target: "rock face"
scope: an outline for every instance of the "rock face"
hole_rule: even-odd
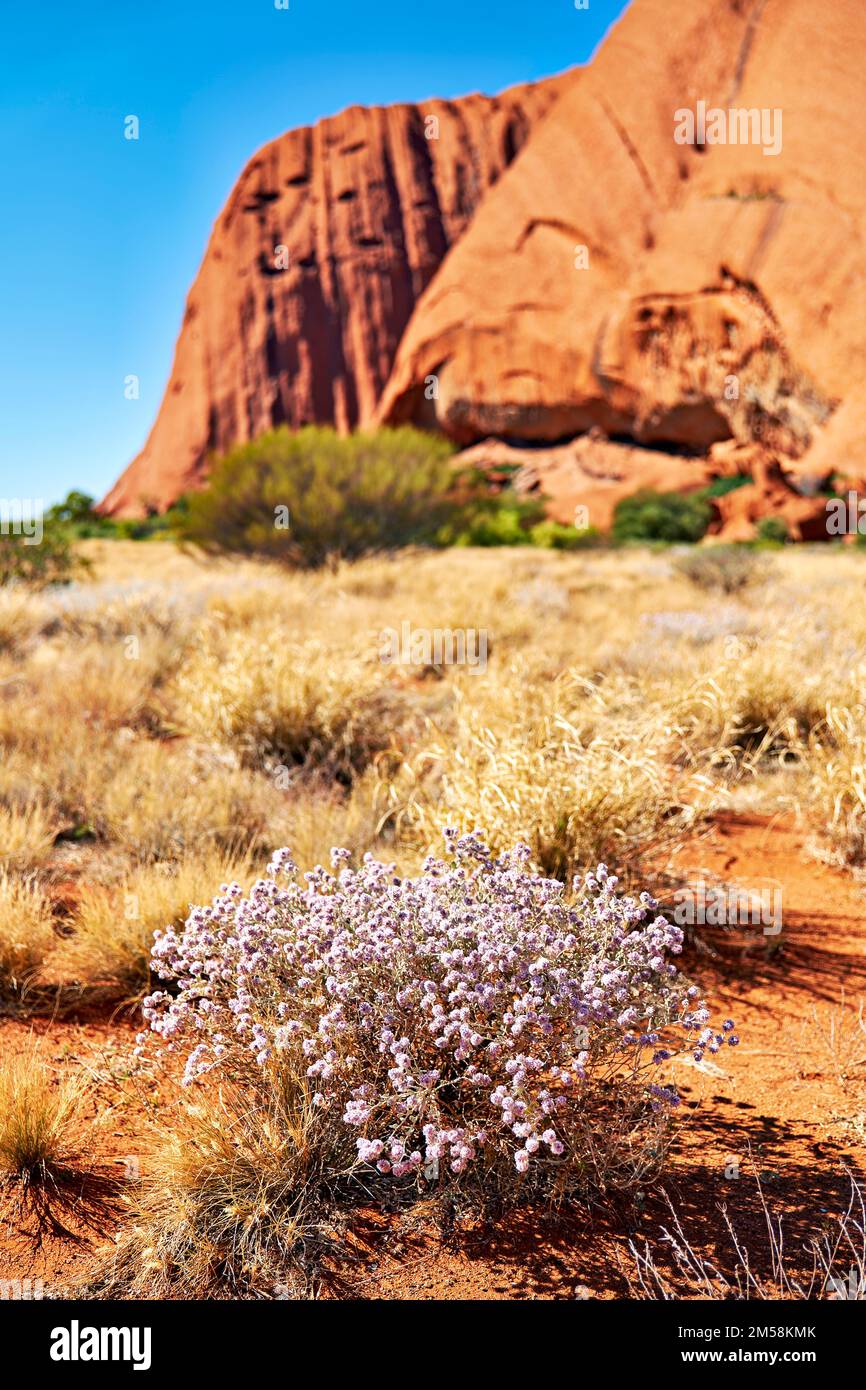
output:
[[[438,374],[435,422],[466,445],[491,434],[515,440],[555,441],[597,425],[609,434],[704,454],[720,439],[762,443],[768,454],[820,475],[834,465],[866,476],[866,437],[861,405],[866,341],[866,122],[854,49],[866,42],[866,7],[856,0],[816,8],[809,0],[705,0],[679,7],[662,0],[636,0],[579,83],[564,95],[485,203],[415,310],[379,410],[381,421],[431,420],[431,408],[418,389],[430,371]],[[706,106],[766,110],[768,122],[780,111],[781,151],[765,155],[762,144],[679,145],[674,138],[676,110]]]
[[[281,424],[330,423],[344,430],[371,422],[411,312],[451,246],[464,233],[485,194],[520,151],[534,125],[574,76],[514,89],[496,98],[474,95],[461,100],[369,109],[354,107],[311,128],[291,131],[263,148],[247,165],[214,229],[199,274],[189,294],[169,385],[147,444],[103,501],[103,512],[138,515],[149,505],[162,508],[203,479],[208,456]]]
[[[131,510],[146,493],[162,505],[200,476],[207,453],[280,422],[415,423],[441,429],[467,448],[488,440],[555,451],[537,462],[558,515],[581,503],[579,474],[601,457],[610,481],[588,488],[601,510],[590,521],[603,526],[608,496],[640,486],[694,487],[725,469],[724,448],[746,450],[756,494],[726,503],[724,525],[739,535],[769,509],[809,526],[808,509],[793,502],[831,472],[866,479],[866,126],[860,56],[866,48],[864,0],[690,0],[634,0],[587,69],[498,98],[366,112],[357,110],[269,145],[248,167],[220,220],[190,299],[171,383],[148,445],[106,500],[107,510]],[[758,120],[707,131],[702,145],[677,142],[678,113],[700,105]],[[268,259],[280,239],[291,247],[292,269],[275,274]],[[441,118],[440,141],[424,139],[424,117]]]
[[[610,440],[596,428],[566,443],[546,448],[520,448],[491,437],[457,454],[457,465],[478,468],[495,476],[504,469],[513,470],[513,487],[521,495],[540,495],[550,499],[549,516],[565,525],[590,526],[603,532],[609,529],[617,502],[639,490],[688,491],[706,486],[723,471],[718,462],[627,445]],[[586,509],[578,519],[578,508]]]

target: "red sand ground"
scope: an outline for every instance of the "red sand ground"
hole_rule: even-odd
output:
[[[757,1269],[767,1267],[767,1236],[753,1172],[760,1172],[767,1203],[783,1218],[793,1271],[807,1274],[811,1262],[794,1254],[799,1245],[829,1227],[845,1203],[845,1169],[862,1170],[866,1115],[866,1036],[849,1045],[832,1042],[832,1024],[845,1016],[844,1037],[856,1028],[856,1004],[866,996],[866,897],[849,875],[805,857],[805,833],[789,821],[771,823],[756,817],[727,817],[681,856],[681,868],[752,888],[774,881],[783,889],[783,931],[771,938],[752,928],[699,928],[688,965],[704,986],[714,1019],[732,1015],[743,1042],[717,1056],[723,1074],[709,1076],[680,1065],[675,1074],[685,1099],[681,1130],[664,1184],[694,1245],[730,1269],[731,1244],[718,1208],[724,1203]],[[491,1228],[458,1229],[445,1238],[425,1230],[403,1231],[394,1217],[371,1213],[355,1224],[349,1245],[358,1260],[322,1288],[323,1296],[383,1299],[532,1299],[627,1296],[634,1270],[627,1239],[657,1243],[660,1226],[670,1219],[660,1190],[632,1204],[614,1203],[547,1219],[528,1211],[511,1214]],[[106,1121],[99,1143],[99,1173],[124,1177],[126,1156],[147,1167],[146,1114],[123,1075],[136,1024],[121,1020],[84,1023],[0,1020],[2,1050],[24,1047],[31,1031],[43,1039],[57,1068],[84,1065],[92,1073],[93,1107]],[[7,1199],[0,1215],[0,1278],[40,1278],[55,1286],[81,1276],[94,1250],[109,1241],[124,1219],[124,1180],[118,1197],[98,1196],[69,1208],[61,1217],[75,1237],[42,1233]],[[733,1159],[740,1159],[740,1179],[725,1176]]]

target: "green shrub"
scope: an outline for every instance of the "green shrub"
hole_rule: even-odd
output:
[[[731,476],[722,476],[715,479],[706,487],[696,494],[705,498],[713,498],[722,497],[736,490],[753,482],[753,478],[748,474],[739,474]]]
[[[547,549],[570,550],[593,546],[602,542],[597,528],[591,527],[580,529],[550,520],[545,520],[531,527],[529,534],[532,545]]]
[[[526,545],[531,543],[530,525],[536,514],[533,504],[526,504],[502,496],[464,505],[457,517],[456,522],[442,529],[439,534],[440,543],[448,545],[488,547]]]
[[[143,518],[102,519],[108,521],[108,533],[119,539],[138,540],[165,539],[175,535],[182,526],[188,510],[189,498],[184,496],[177,500],[170,509],[161,514],[150,512]]]
[[[336,556],[350,558],[412,543],[431,543],[452,512],[454,476],[449,464],[451,446],[443,440],[408,427],[343,437],[330,428],[308,427],[294,433],[284,426],[234,450],[213,464],[208,489],[189,496],[173,521],[174,534],[210,553],[253,553],[299,567],[317,566]]]
[[[445,525],[440,528],[437,538],[439,545],[489,547],[525,545],[532,544],[531,530],[534,525],[544,521],[545,513],[544,499],[537,497],[528,497],[518,494],[509,484],[496,490],[496,480],[517,472],[517,465],[496,468],[494,475],[473,465],[454,474],[454,508]]]
[[[617,542],[696,542],[704,536],[712,518],[712,507],[706,499],[698,494],[660,493],[649,490],[642,490],[620,501],[615,508],[612,535]]]
[[[750,549],[736,545],[716,545],[704,547],[677,557],[673,564],[680,574],[701,589],[731,594],[740,591],[752,583],[766,578],[770,562]]]
[[[43,523],[43,536],[38,544],[29,543],[29,538],[0,531],[0,585],[19,583],[35,589],[41,589],[53,584],[64,584],[83,574],[88,568],[87,562],[74,551],[71,537],[65,527],[49,523],[46,517]]]
[[[771,545],[780,545],[786,543],[790,538],[787,524],[783,518],[775,516],[770,516],[762,519],[757,526],[757,540],[761,543]]]
[[[162,515],[152,508],[144,518],[114,518],[101,515],[95,510],[94,499],[83,491],[71,490],[63,501],[50,508],[46,514],[46,522],[54,527],[61,527],[73,539],[99,538],[143,540],[172,534],[180,517],[185,513],[187,502],[183,497]]]
[[[56,504],[46,512],[46,522],[53,527],[61,527],[70,535],[80,539],[103,535],[111,531],[112,523],[108,518],[101,517],[94,509],[94,499],[90,495],[78,490],[70,490],[63,502]]]

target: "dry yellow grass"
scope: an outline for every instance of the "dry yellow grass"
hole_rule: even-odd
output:
[[[45,621],[45,608],[41,596],[20,588],[0,587],[0,652],[20,652],[39,633]]]
[[[29,877],[11,875],[5,871],[0,871],[0,997],[19,997],[25,993],[53,945],[54,937],[51,904],[39,886]]]
[[[851,599],[862,589],[866,556],[840,549],[791,549],[772,555],[743,589],[704,589],[669,552],[451,551],[372,559],[324,573],[290,575],[251,561],[198,561],[165,544],[91,543],[86,548],[94,564],[90,582],[28,602],[0,593],[0,894],[0,991],[15,999],[38,977],[132,1002],[147,988],[151,937],[234,879],[247,884],[274,847],[289,844],[302,870],[325,861],[333,844],[383,857],[412,872],[428,850],[441,851],[445,825],[482,829],[497,848],[525,838],[538,868],[568,881],[602,859],[630,886],[644,885],[699,822],[737,796],[762,813],[800,806],[835,859],[857,869],[866,863],[866,617]],[[195,1108],[169,1107],[165,1148],[148,1167],[140,1216],[112,1252],[100,1292],[203,1296],[218,1264],[243,1287],[269,1294],[300,1248],[315,1248],[323,1160],[313,1146],[304,1078],[275,1089],[271,1111],[216,1081]],[[78,1087],[53,1086],[35,1055],[0,1065],[0,1166],[33,1184],[72,1163],[83,1127]],[[490,652],[483,670],[380,663],[381,633],[407,622],[416,630],[484,630]],[[861,1066],[861,1019],[828,1021],[840,1073]],[[52,924],[51,895],[75,905],[58,938]],[[346,1167],[355,1147],[342,1131],[327,1138]]]
[[[228,1284],[238,1291],[256,1290],[269,1296],[288,1276],[297,1281],[297,1297],[309,1296],[317,1249],[327,1248],[327,1229],[333,1230],[333,1203],[327,1200],[337,1172],[351,1168],[356,1149],[344,1126],[317,1124],[308,1082],[275,1069],[267,1101],[230,1082],[201,1097],[198,1104],[175,1107],[142,1186],[140,1220],[125,1232],[114,1249],[99,1260],[89,1291],[95,1297],[203,1297]]]
[[[704,799],[700,783],[665,766],[658,729],[645,720],[630,691],[615,684],[596,684],[569,671],[552,682],[531,686],[533,699],[526,700],[526,674],[518,665],[493,678],[480,697],[469,678],[458,687],[450,720],[420,752],[387,779],[383,796],[399,841],[438,850],[446,826],[482,830],[494,848],[503,849],[522,839],[530,846],[536,868],[569,883],[603,861],[631,881],[652,856],[657,864],[696,817]]]
[[[830,707],[825,726],[817,731],[811,746],[811,788],[830,854],[844,864],[859,867],[866,864],[866,708]]]
[[[35,1044],[30,1044],[24,1052],[0,1059],[0,1170],[28,1186],[59,1182],[66,1170],[78,1157],[81,1124],[87,1093],[83,1078],[75,1074],[66,1074],[58,1080],[44,1060]]]
[[[44,865],[48,860],[54,844],[55,833],[50,812],[45,806],[35,802],[19,804],[13,800],[7,805],[0,804],[0,871],[27,873]]]
[[[325,858],[332,843],[381,853],[408,869],[440,841],[445,824],[483,828],[496,845],[525,837],[539,866],[568,879],[598,858],[629,874],[649,858],[658,865],[684,829],[737,794],[757,809],[804,806],[833,854],[855,866],[866,860],[866,618],[849,598],[862,587],[866,558],[845,548],[789,548],[768,558],[745,589],[723,594],[692,582],[673,552],[622,551],[563,554],[526,550],[426,552],[371,559],[318,574],[288,574],[254,561],[199,561],[166,543],[88,542],[89,581],[34,597],[0,591],[0,868],[22,883],[31,874],[80,876],[86,890],[75,969],[88,978],[141,979],[140,926],[114,928],[114,902],[136,876],[157,915],[170,909],[161,891],[192,869],[234,855],[259,857],[288,842],[305,868]],[[488,637],[484,669],[381,664],[382,633],[406,622],[415,630],[471,629]],[[63,950],[72,971],[72,941]]]
[[[135,869],[114,886],[88,885],[82,893],[74,919],[72,934],[61,943],[53,964],[59,977],[92,987],[97,985],[130,1002],[145,994],[150,980],[149,961],[155,931],[182,924],[193,905],[209,904],[224,883],[236,881],[245,884],[253,865],[249,857],[213,849],[176,863],[160,862]]]
[[[236,749],[246,766],[323,766],[345,777],[366,764],[374,753],[386,748],[401,717],[397,692],[385,684],[382,667],[368,658],[316,642],[294,643],[259,620],[243,640],[211,623],[176,679],[173,694],[178,718],[190,732]]]

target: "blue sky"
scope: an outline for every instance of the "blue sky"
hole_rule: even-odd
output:
[[[286,11],[270,0],[4,0],[0,22],[0,176],[4,193],[0,231],[0,495],[56,500],[74,486],[100,497],[145,440],[166,383],[184,302],[214,221],[244,163],[259,145],[293,126],[307,124],[349,106],[495,91],[588,60],[627,0],[591,0],[586,11],[567,0],[290,0]],[[140,399],[125,400],[123,379],[133,373],[141,379]],[[140,118],[140,140],[124,139],[124,117]]]

